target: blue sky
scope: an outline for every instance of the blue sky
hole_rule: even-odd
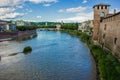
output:
[[[90,20],[93,19],[93,9],[92,7],[96,4],[102,3],[106,3],[111,5],[110,10],[110,12],[112,12],[114,8],[118,11],[120,10],[120,4],[119,6],[120,1],[118,0],[0,0],[0,19],[11,20],[18,20],[35,21],[41,22],[44,21],[51,21],[58,22],[63,20],[65,22],[82,22],[86,20]]]

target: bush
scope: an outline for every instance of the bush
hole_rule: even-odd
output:
[[[57,27],[53,25],[50,25],[46,26],[39,26],[36,28],[55,28]]]
[[[32,48],[29,46],[28,46],[24,48],[23,53],[28,53],[32,51]]]
[[[16,26],[17,30],[22,31],[30,30],[34,30],[38,28],[35,26],[17,26],[17,28]]]

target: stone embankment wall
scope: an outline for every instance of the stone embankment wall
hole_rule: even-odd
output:
[[[37,35],[36,30],[32,30],[30,31],[26,31],[12,32],[4,32],[0,33],[0,41],[9,40],[13,39],[16,40],[20,40],[30,38]]]
[[[117,13],[117,14],[110,17],[105,18],[100,24],[99,37],[99,43],[103,45],[102,46],[106,47],[107,48],[112,51],[113,54],[117,57],[118,57],[119,60],[120,58],[120,13]]]

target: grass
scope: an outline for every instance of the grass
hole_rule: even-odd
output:
[[[80,37],[80,41],[81,40],[87,44],[90,49],[91,52],[96,62],[97,69],[98,75],[97,73],[98,77],[97,75],[98,78],[96,79],[101,80],[120,80],[120,62],[109,52],[104,50],[100,47],[96,45],[93,45],[95,44],[91,41],[91,37],[88,35],[79,31],[75,30],[64,30],[62,31],[78,37],[79,39]]]

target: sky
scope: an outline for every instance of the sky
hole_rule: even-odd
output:
[[[42,22],[46,21],[53,22],[62,22],[60,21],[67,22],[82,22],[88,20],[92,20],[93,18],[93,6],[100,3],[110,4],[111,5],[110,10],[111,14],[113,11],[113,9],[117,9],[115,10],[120,11],[120,1],[118,0],[0,0],[0,19],[5,20],[22,20],[29,21]]]

